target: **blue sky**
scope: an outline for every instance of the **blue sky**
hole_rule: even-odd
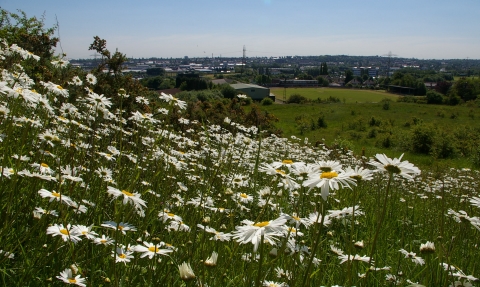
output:
[[[93,52],[87,50],[96,35],[107,40],[107,48],[112,51],[116,49],[130,57],[199,57],[210,56],[241,57],[244,44],[247,56],[328,55],[383,55],[391,52],[401,57],[425,59],[480,59],[480,0],[474,0],[394,0],[202,0],[96,0],[69,1],[65,0],[0,0],[0,7],[12,12],[21,9],[29,16],[41,17],[45,13],[45,23],[51,27],[58,18],[61,45],[68,58],[89,58]]]

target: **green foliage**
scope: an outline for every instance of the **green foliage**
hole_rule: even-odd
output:
[[[327,128],[327,124],[325,119],[325,115],[323,114],[322,114],[318,117],[317,122],[317,127],[320,128]]]
[[[389,110],[390,108],[390,106],[391,100],[387,98],[383,99],[381,102],[383,111],[384,110]]]
[[[150,68],[146,69],[146,71],[147,75],[152,76],[163,76],[164,74],[164,69],[162,68]]]
[[[346,84],[352,80],[353,78],[353,72],[349,69],[348,68],[345,72],[345,79],[344,83]]]
[[[289,104],[294,103],[300,104],[308,102],[308,99],[301,95],[297,94],[293,94],[287,99],[287,103]]]
[[[434,158],[442,158],[442,159],[455,157],[458,153],[455,145],[455,140],[451,134],[443,130],[441,130],[436,136],[436,138],[433,145],[432,146],[431,153]]]
[[[464,101],[469,101],[477,99],[477,96],[480,95],[480,80],[479,78],[475,79],[469,78],[460,78],[459,80],[455,81],[454,85],[452,87],[452,94],[460,98]]]
[[[427,103],[430,104],[442,104],[444,100],[443,99],[443,95],[437,92],[431,90],[426,93]]]
[[[181,74],[177,75],[175,87],[180,89],[183,91],[200,90],[204,90],[208,89],[208,85],[205,79],[200,78],[198,74]]]
[[[220,91],[216,90],[204,90],[200,91],[183,91],[177,94],[176,97],[184,101],[190,102],[203,101],[201,102],[208,101],[222,100],[223,96]]]
[[[263,99],[262,98],[261,105],[265,106],[272,105],[274,103],[272,99],[267,97]]]
[[[233,99],[237,95],[237,91],[231,86],[228,84],[223,84],[219,86],[221,92],[224,97],[224,98]]]
[[[426,124],[422,124],[414,127],[412,131],[411,143],[412,150],[417,153],[428,154],[432,151],[432,148],[437,136],[435,126]]]

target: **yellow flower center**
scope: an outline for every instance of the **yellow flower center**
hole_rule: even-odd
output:
[[[243,198],[248,198],[248,197],[245,193],[241,193],[240,196]]]
[[[121,192],[126,195],[131,197],[132,195],[133,197],[133,194],[125,190],[122,190]]]
[[[63,89],[64,88],[59,85],[57,85],[57,87],[58,89],[63,90]]]
[[[107,242],[107,240],[103,239],[102,239],[99,241],[103,244]]]
[[[293,164],[293,161],[288,159],[284,160],[281,162],[284,164]]]
[[[48,168],[50,167],[46,164],[44,163],[43,163],[41,163],[41,167]]]
[[[331,179],[339,176],[338,175],[336,172],[323,172],[320,176],[320,178],[324,178]]]
[[[69,283],[73,283],[71,284],[76,283],[77,283],[76,279],[73,278],[70,278],[68,279]]]
[[[174,217],[176,215],[172,213],[168,213],[166,214],[170,217]]]
[[[254,224],[254,226],[259,227],[264,227],[269,225],[269,221],[263,221],[265,222],[261,222]]]
[[[120,225],[119,227],[118,225],[118,230],[123,230],[124,228],[124,227]]]
[[[120,258],[125,259],[126,257],[126,255],[125,254],[121,254],[117,256]]]
[[[301,220],[300,219],[300,217],[294,216],[292,216],[293,219],[297,221]]]
[[[276,168],[276,172],[282,175],[286,175],[286,174],[283,170],[277,169]]]
[[[158,250],[158,248],[156,246],[152,246],[147,249],[151,252],[157,252]]]
[[[52,192],[52,195],[56,197],[60,197],[60,194],[55,192]]]
[[[62,233],[64,235],[69,235],[69,233],[67,229],[60,229],[60,233]]]

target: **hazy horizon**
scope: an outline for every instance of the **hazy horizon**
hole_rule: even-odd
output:
[[[476,11],[480,11],[480,1],[468,0],[453,1],[437,0],[389,2],[376,0],[366,1],[345,0],[340,2],[298,0],[294,2],[285,0],[233,0],[229,1],[211,0],[200,1],[192,0],[166,0],[161,3],[152,0],[126,1],[96,1],[68,2],[56,0],[35,1],[19,0],[0,0],[0,7],[14,13],[18,9],[26,12],[28,17],[41,18],[44,14],[46,27],[52,27],[58,18],[61,46],[57,44],[57,52],[65,52],[68,58],[81,59],[93,58],[94,52],[87,50],[95,35],[107,40],[107,47],[111,52],[117,49],[130,58],[181,58],[186,56],[190,58],[207,57],[242,57],[244,44],[247,57],[314,56],[323,55],[382,56],[391,52],[400,58],[433,59],[480,59],[480,19]]]

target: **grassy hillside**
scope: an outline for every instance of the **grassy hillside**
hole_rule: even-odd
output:
[[[416,104],[391,101],[384,102],[385,97],[393,99],[399,97],[382,92],[362,90],[307,88],[302,89],[286,89],[292,94],[296,92],[306,97],[312,98],[318,95],[341,96],[347,99],[345,103],[317,104],[277,104],[261,108],[275,115],[279,120],[277,126],[283,130],[285,136],[307,137],[314,142],[324,140],[326,144],[331,145],[335,143],[352,149],[355,153],[360,154],[363,150],[368,157],[380,152],[392,155],[397,155],[402,152],[406,152],[425,165],[430,165],[439,162],[439,158],[443,157],[442,161],[455,166],[473,166],[470,157],[477,151],[478,139],[476,135],[480,129],[480,108],[473,106],[445,106]],[[430,151],[418,152],[412,146],[412,138],[414,133],[418,133],[423,130],[431,131],[434,142],[448,139],[455,150],[450,156],[431,155],[435,153],[432,146]],[[326,127],[318,127],[319,117]],[[358,99],[357,104],[351,99]]]
[[[294,94],[298,94],[307,98],[311,100],[315,100],[319,98],[324,100],[330,97],[335,97],[339,98],[342,102],[349,103],[371,103],[378,102],[385,98],[395,100],[399,97],[396,95],[390,94],[382,90],[365,90],[330,88],[319,87],[317,88],[286,88],[287,99]],[[277,98],[283,100],[284,94],[284,88],[272,88],[271,91]]]

